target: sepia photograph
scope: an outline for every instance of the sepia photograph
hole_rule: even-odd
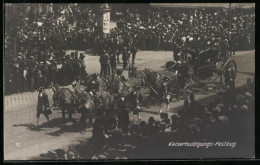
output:
[[[59,161],[140,160],[213,159],[221,158],[226,159],[238,158],[247,159],[255,158],[255,3],[249,3],[3,3],[3,34],[3,85],[4,95],[3,124],[4,161]]]

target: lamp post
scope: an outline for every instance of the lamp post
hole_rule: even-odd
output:
[[[105,4],[102,4],[98,6],[97,15],[97,24],[99,32],[101,32],[105,38],[110,32],[110,27],[109,29],[110,21],[110,15],[111,9],[107,3],[103,3]]]

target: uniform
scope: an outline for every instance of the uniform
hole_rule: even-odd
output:
[[[122,56],[123,62],[123,70],[126,70],[128,66],[129,62],[129,54],[127,49],[125,47],[125,50],[123,52],[123,58]]]

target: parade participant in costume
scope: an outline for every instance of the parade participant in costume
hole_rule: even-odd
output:
[[[49,122],[49,118],[48,115],[51,114],[50,108],[49,106],[49,102],[47,94],[46,95],[45,91],[43,87],[40,87],[38,91],[39,91],[38,97],[37,110],[36,116],[37,120],[36,125],[37,131],[39,128],[38,129],[39,118],[42,113],[46,118],[47,120],[47,122]]]

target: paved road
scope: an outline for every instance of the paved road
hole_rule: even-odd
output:
[[[27,160],[33,157],[39,156],[41,153],[45,153],[51,150],[68,147],[70,145],[77,144],[82,141],[91,136],[91,132],[87,132],[83,134],[80,133],[72,126],[67,125],[68,129],[64,132],[59,128],[61,121],[61,115],[60,111],[54,110],[52,115],[50,117],[50,125],[44,125],[45,119],[42,115],[39,122],[44,124],[40,131],[34,131],[34,125],[36,121],[36,114],[37,92],[25,92],[23,93],[15,94],[4,97],[4,160]],[[162,72],[165,62],[172,59],[172,52],[166,51],[138,51],[136,58],[136,66],[140,69],[147,68]],[[231,57],[237,62],[238,68],[238,75],[236,81],[237,87],[246,84],[247,78],[254,78],[255,68],[255,51],[246,51],[244,52],[237,52],[237,56]],[[98,56],[87,55],[85,59],[88,73],[92,73],[99,72],[100,68],[98,61]],[[160,106],[156,105],[143,108],[143,112],[140,114],[143,120],[147,120],[150,116],[154,116],[158,121],[159,119],[158,111]],[[215,95],[215,93],[211,93],[209,94],[199,94],[195,96],[195,99],[205,102],[205,100],[211,96]],[[170,112],[172,113],[176,112],[183,103],[182,100],[178,102],[172,102]],[[53,92],[51,90],[47,90],[50,102],[52,105],[52,96]],[[78,119],[81,114],[74,114],[74,118]],[[122,64],[117,66],[121,68]]]

